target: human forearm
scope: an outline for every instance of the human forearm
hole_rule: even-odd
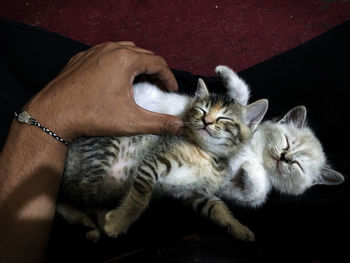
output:
[[[64,162],[67,147],[50,136],[33,126],[28,126],[24,124],[20,124],[14,121],[11,127],[9,135],[0,156],[0,167],[2,167],[0,178],[0,251],[0,262],[39,262],[43,261],[50,232],[50,228],[55,212],[56,199],[61,177],[63,172]]]

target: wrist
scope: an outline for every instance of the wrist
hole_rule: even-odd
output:
[[[18,122],[22,123],[39,128],[54,138],[62,143],[67,146],[70,144],[64,140],[55,133],[47,128],[41,124],[26,111],[21,111],[23,112],[15,112],[15,115],[18,121]]]
[[[63,171],[66,154],[68,147],[61,143],[42,131],[37,127],[19,123],[17,120],[14,120],[11,125],[9,134],[1,153],[1,161],[6,163],[6,167],[12,170],[15,169],[21,170],[21,164],[23,169],[32,168],[32,170],[42,167],[50,167],[50,169],[56,172],[61,177]]]
[[[0,201],[9,194],[7,192],[17,188],[20,182],[35,181],[38,183],[49,181],[52,188],[52,193],[56,193],[58,189],[63,173],[67,149],[67,146],[57,141],[35,127],[19,123],[15,120],[10,127],[10,131],[0,156],[0,164],[3,169],[4,173],[0,175]],[[41,172],[45,170],[47,172]]]
[[[73,111],[66,108],[62,109],[58,102],[57,104],[58,98],[55,104],[50,102],[55,101],[55,98],[45,97],[45,87],[44,90],[34,97],[24,106],[24,110],[25,110],[37,121],[44,127],[48,129],[52,132],[56,134],[65,141],[69,143],[73,141],[77,137],[73,130],[72,121],[70,120],[68,112]],[[34,126],[33,125],[32,129],[37,129],[37,133],[41,131]]]

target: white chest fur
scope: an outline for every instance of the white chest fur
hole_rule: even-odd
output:
[[[171,160],[171,168],[168,174],[166,174],[159,179],[159,190],[166,190],[170,195],[179,196],[188,193],[186,192],[195,190],[199,192],[205,192],[208,194],[213,194],[220,186],[227,171],[218,172],[216,168],[213,165],[213,161],[208,154],[202,152],[198,153],[198,149],[191,148],[193,147],[189,145],[184,158],[187,162],[180,164],[176,160]]]

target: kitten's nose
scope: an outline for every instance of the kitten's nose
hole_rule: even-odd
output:
[[[286,152],[282,152],[280,158],[280,160],[288,163],[292,161],[290,157],[286,156]]]
[[[204,126],[206,126],[212,124],[213,124],[214,120],[213,118],[209,116],[205,116],[202,121],[203,121]]]

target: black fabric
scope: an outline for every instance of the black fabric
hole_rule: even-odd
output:
[[[350,144],[348,126],[350,119],[348,88],[350,87],[349,73],[350,22],[347,22],[312,40],[296,48],[241,72],[240,75],[250,84],[252,91],[251,101],[261,98],[268,98],[270,103],[267,118],[281,116],[294,106],[302,104],[308,108],[308,122],[322,142],[330,161],[334,168],[345,175],[346,182],[339,186],[317,186],[298,197],[282,196],[273,192],[265,206],[258,209],[246,209],[231,206],[235,216],[255,232],[257,239],[255,243],[249,244],[237,241],[227,235],[220,229],[173,200],[162,200],[153,204],[135,224],[126,235],[114,240],[105,237],[95,245],[84,240],[84,229],[67,224],[59,215],[55,220],[49,251],[49,262],[100,262],[112,258],[119,259],[119,262],[137,262],[141,261],[158,262],[308,262],[315,260],[322,262],[340,262],[341,258],[348,261],[349,216],[347,212],[349,205],[349,187],[348,178],[350,161],[349,154]],[[18,23],[0,19],[0,33],[2,37],[0,44],[0,79],[1,83],[0,102],[0,147],[4,144],[14,110],[19,108],[59,72],[72,55],[89,47],[59,35]],[[193,92],[198,78],[188,72],[173,70],[182,91]],[[224,90],[215,77],[202,76],[211,90]]]

